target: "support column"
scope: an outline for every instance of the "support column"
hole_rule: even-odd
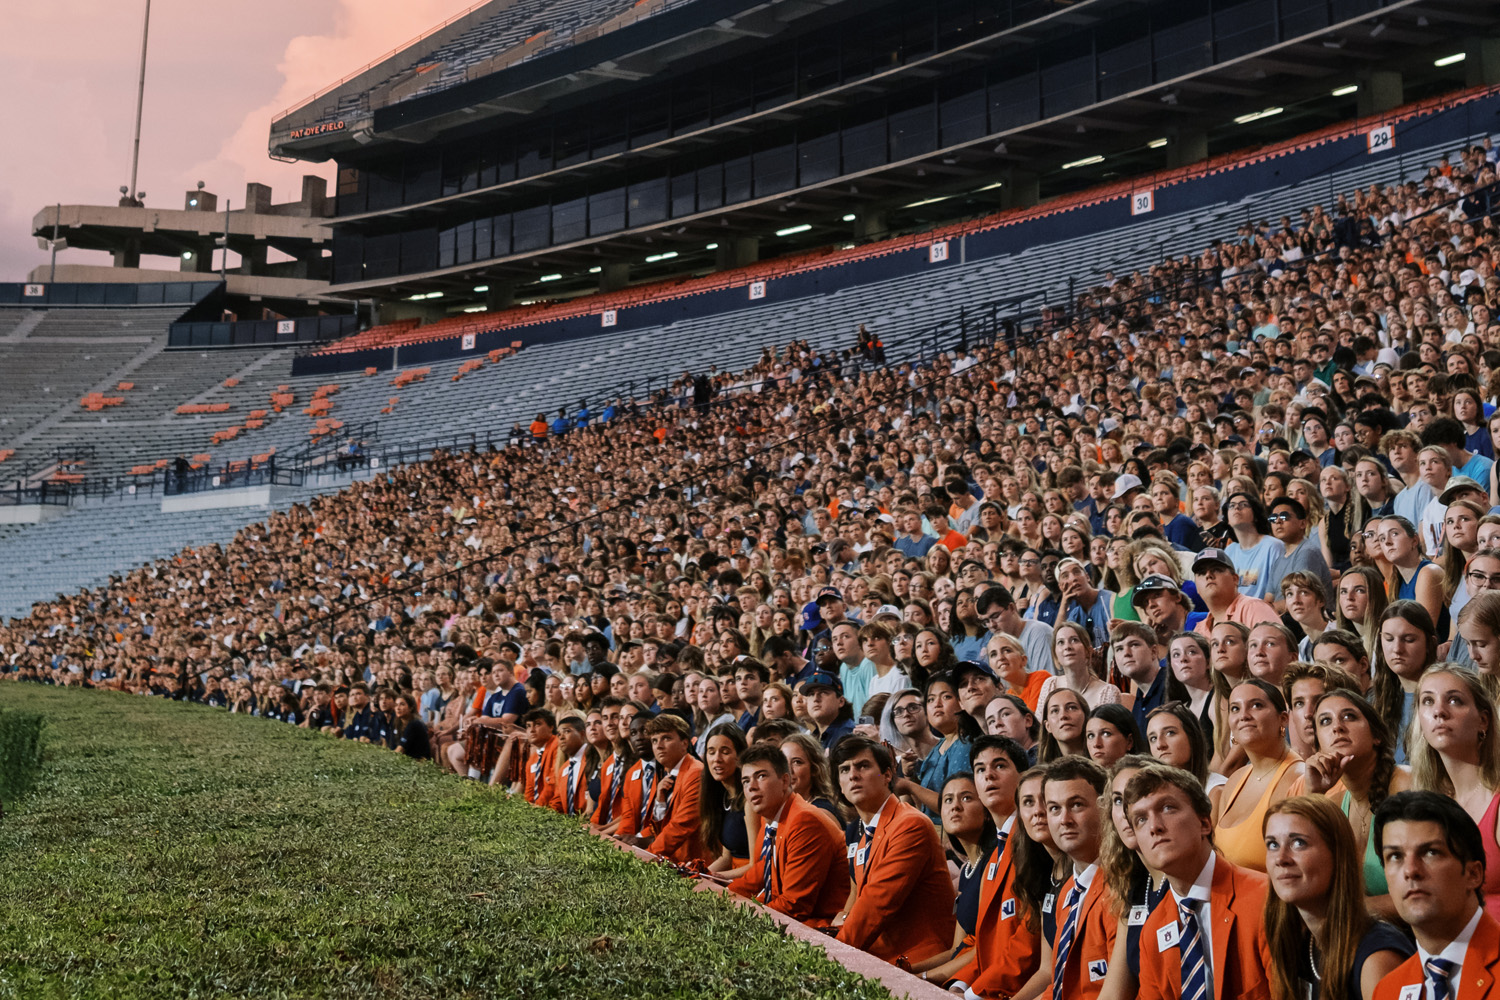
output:
[[[630,266],[628,262],[610,262],[602,265],[599,284],[600,291],[605,292],[617,291],[628,286],[629,282]]]
[[[209,242],[206,249],[202,246],[191,247],[191,257],[183,257],[179,252],[180,271],[190,273],[205,273],[212,270],[212,254],[213,246]]]
[[[1466,46],[1465,73],[1465,84],[1471,87],[1500,83],[1500,38],[1477,37],[1471,39]]]
[[[127,237],[124,241],[121,249],[113,251],[113,266],[119,268],[140,268],[140,242],[138,237]]]
[[[241,254],[241,262],[238,269],[239,273],[251,275],[263,275],[267,273],[267,245],[263,243],[255,243],[248,254]]]
[[[716,269],[726,270],[755,263],[759,258],[759,239],[754,237],[738,237],[721,241],[716,253]]]
[[[1404,89],[1401,73],[1391,70],[1373,70],[1365,74],[1360,74],[1357,101],[1357,115],[1361,117],[1391,110],[1404,104]]]
[[[508,308],[514,304],[515,298],[513,281],[492,279],[488,282],[488,291],[484,293],[486,308],[493,311]]]
[[[755,237],[736,237],[733,241],[734,260],[736,266],[745,266],[757,262],[759,258],[759,239]]]
[[[1207,159],[1208,155],[1208,140],[1206,131],[1193,129],[1177,129],[1170,137],[1166,147],[1168,168],[1178,168]]]
[[[889,231],[886,214],[883,210],[871,209],[864,210],[858,213],[853,224],[853,234],[856,240],[877,240],[885,237]]]
[[[1034,173],[1013,168],[1006,171],[1000,191],[1001,208],[1005,209],[1026,208],[1036,205],[1039,200],[1039,177]]]

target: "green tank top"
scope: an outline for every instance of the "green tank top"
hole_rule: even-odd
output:
[[[1124,593],[1116,595],[1113,603],[1112,612],[1113,617],[1124,620],[1135,621],[1141,621],[1133,606],[1133,596],[1136,588],[1132,587]]]
[[[1375,896],[1388,894],[1389,890],[1381,860],[1376,850],[1373,836],[1367,836],[1362,868],[1367,896]],[[1352,794],[1346,791],[1341,803],[1341,809],[1347,818],[1350,812]]]

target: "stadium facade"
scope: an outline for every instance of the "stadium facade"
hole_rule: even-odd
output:
[[[919,4],[865,0],[642,0],[488,0],[275,119],[269,138],[274,157],[336,162],[330,294],[385,302],[382,316],[420,309],[430,314],[616,289],[634,282],[703,273],[810,247],[875,239],[1037,201],[1099,182],[1181,165],[1467,85],[1500,82],[1500,6],[1478,0],[941,0]]]

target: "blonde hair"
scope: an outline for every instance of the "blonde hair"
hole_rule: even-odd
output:
[[[1490,687],[1477,671],[1449,662],[1439,662],[1428,667],[1419,678],[1417,698],[1419,704],[1422,684],[1432,675],[1446,674],[1460,681],[1469,691],[1480,714],[1488,719],[1487,727],[1479,733],[1478,747],[1482,780],[1487,788],[1493,790],[1500,788],[1500,740],[1493,730],[1496,723],[1496,708]],[[1454,792],[1452,781],[1439,753],[1428,742],[1420,724],[1420,718],[1414,706],[1414,719],[1408,733],[1413,788],[1452,796]]]

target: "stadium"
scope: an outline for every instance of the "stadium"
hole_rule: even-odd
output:
[[[1468,0],[482,0],[271,119],[267,156],[309,170],[294,201],[253,182],[235,210],[200,183],[176,210],[124,187],[119,204],[42,207],[30,229],[54,258],[0,289],[0,870],[15,903],[0,913],[0,996],[980,997],[998,1000],[1245,996],[1481,1000],[1500,968],[1500,491],[1500,147],[1500,7]],[[56,260],[65,247],[111,253],[109,266]],[[1446,848],[1402,853],[1417,832]]]

